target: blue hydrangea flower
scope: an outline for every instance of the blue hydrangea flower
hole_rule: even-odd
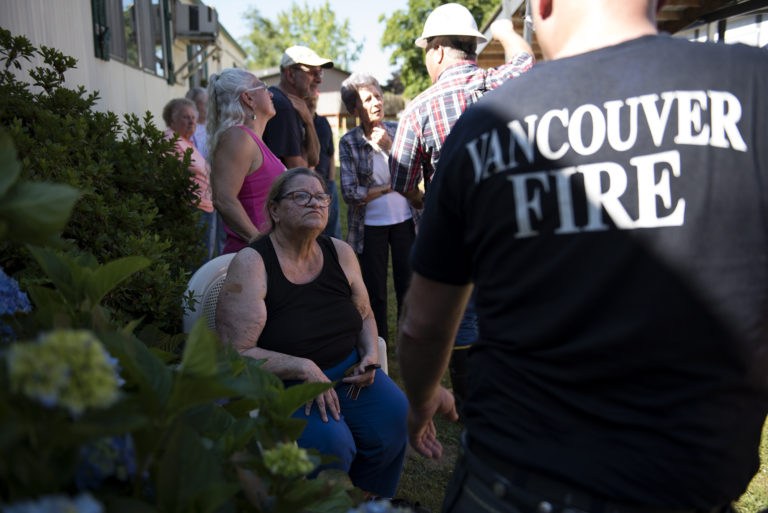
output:
[[[82,446],[79,452],[79,459],[75,479],[78,490],[97,490],[105,480],[112,478],[125,482],[136,475],[136,458],[133,440],[129,434],[94,440]]]
[[[73,498],[62,495],[55,495],[43,496],[35,500],[19,501],[2,507],[2,513],[104,513],[103,506],[88,493],[83,493]]]
[[[19,312],[27,312],[31,311],[31,305],[26,293],[20,290],[18,283],[15,279],[6,275],[4,271],[0,267],[0,316],[5,315],[13,315]],[[0,320],[0,341],[11,341],[16,339],[15,334],[11,328]]]

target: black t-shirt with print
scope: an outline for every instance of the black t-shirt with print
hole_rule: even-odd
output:
[[[620,502],[679,508],[708,507],[728,502],[743,491],[757,467],[757,446],[767,410],[766,393],[750,380],[753,349],[768,342],[768,53],[757,48],[691,43],[662,35],[645,37],[581,55],[536,65],[531,71],[491,92],[462,116],[446,142],[412,257],[414,272],[443,283],[476,285],[480,340],[470,352],[466,426],[474,445],[509,463],[531,469]]]

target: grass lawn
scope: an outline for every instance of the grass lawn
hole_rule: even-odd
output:
[[[438,418],[436,422],[437,433],[444,449],[442,458],[438,460],[429,460],[414,453],[409,447],[403,472],[396,497],[407,499],[413,503],[418,502],[435,513],[439,512],[447,483],[456,459],[461,425]],[[760,447],[760,467],[745,493],[736,504],[736,508],[739,513],[757,513],[768,506],[768,420],[763,428],[763,435]],[[393,338],[397,331],[396,302],[390,264],[388,287],[388,312],[389,332]],[[394,350],[394,340],[388,341],[389,345],[388,357],[390,377],[401,386],[399,367]],[[341,200],[340,211],[343,235],[347,234],[346,204]],[[446,374],[443,381],[446,388],[451,386]]]

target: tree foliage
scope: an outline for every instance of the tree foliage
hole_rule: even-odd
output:
[[[356,60],[363,47],[362,42],[356,43],[352,38],[349,19],[338,21],[327,0],[325,4],[316,8],[310,7],[306,1],[302,7],[293,2],[289,9],[278,13],[276,21],[262,17],[259,11],[256,7],[245,15],[253,25],[253,30],[248,38],[249,68],[256,69],[277,66],[285,49],[295,45],[303,45],[311,48],[322,56],[332,59],[337,67],[346,69]]]
[[[379,21],[386,21],[386,27],[381,40],[382,47],[395,47],[390,60],[392,65],[401,64],[400,79],[405,86],[404,95],[409,98],[413,98],[431,85],[424,61],[424,51],[415,45],[414,41],[421,35],[425,21],[433,9],[452,0],[409,0],[407,12],[403,10],[394,11],[388,18],[382,14]],[[473,15],[479,27],[498,6],[498,0],[462,0],[461,4],[468,8]]]

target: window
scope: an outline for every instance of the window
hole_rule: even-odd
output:
[[[113,58],[134,67],[142,69],[162,77],[168,77],[170,68],[165,41],[166,26],[164,4],[163,0],[91,0],[94,16],[94,36],[96,43],[96,56],[105,59]],[[108,44],[108,53],[105,51]]]

